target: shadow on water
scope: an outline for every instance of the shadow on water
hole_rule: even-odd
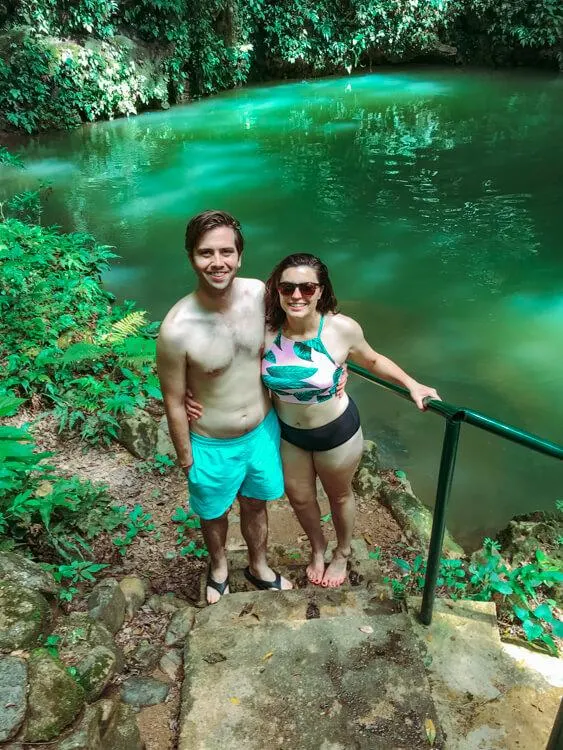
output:
[[[201,208],[223,207],[240,217],[248,237],[242,272],[264,278],[280,258],[299,249],[319,253],[329,265],[343,309],[360,321],[372,346],[394,358],[419,379],[436,385],[448,400],[473,407],[557,441],[562,439],[563,331],[563,257],[560,251],[563,157],[560,142],[563,101],[557,79],[542,75],[414,68],[386,70],[370,75],[249,88],[174,109],[85,127],[73,132],[30,139],[23,150],[27,173],[0,172],[0,192],[35,186],[40,178],[54,187],[43,220],[70,230],[91,231],[101,243],[115,245],[121,257],[104,280],[119,297],[134,298],[156,318],[193,285],[182,246],[186,219]],[[513,513],[552,506],[563,485],[559,464],[466,431],[463,436],[449,525],[467,542],[503,524]],[[351,383],[361,405],[365,433],[380,437],[387,460],[408,470],[421,497],[432,503],[443,424],[432,417],[421,418],[409,405],[360,383]]]

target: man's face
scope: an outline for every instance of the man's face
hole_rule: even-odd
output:
[[[241,258],[237,251],[235,244],[235,234],[233,228],[224,226],[215,228],[203,234],[193,252],[192,265],[199,279],[201,285],[209,290],[222,291],[230,287],[241,264]]]

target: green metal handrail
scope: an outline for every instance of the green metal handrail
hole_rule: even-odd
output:
[[[443,442],[432,528],[429,547],[425,583],[420,618],[425,625],[429,625],[431,621],[446,522],[446,510],[452,484],[461,424],[465,422],[474,426],[538,452],[562,460],[563,456],[563,446],[554,443],[515,427],[511,426],[473,410],[453,405],[447,402],[433,399],[425,399],[425,405],[428,410],[435,412],[446,418],[446,427]],[[384,380],[352,362],[347,362],[348,370],[407,399],[412,400],[406,388]]]
[[[425,582],[420,618],[423,624],[428,626],[431,622],[444,535],[446,526],[446,511],[451,489],[457,453],[461,424],[464,422],[543,454],[563,460],[563,446],[554,443],[515,427],[511,426],[473,410],[453,405],[447,402],[433,399],[425,399],[425,409],[438,413],[446,419],[446,425],[443,443],[427,562]],[[351,362],[347,362],[348,370],[369,381],[412,401],[409,391],[403,387],[375,376],[363,368]],[[562,700],[546,750],[563,750],[563,700]]]

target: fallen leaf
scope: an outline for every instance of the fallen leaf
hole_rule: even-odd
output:
[[[362,633],[367,634],[372,634],[373,632],[373,627],[372,627],[368,625],[364,626],[361,626],[359,629]]]
[[[425,724],[425,728],[427,739],[431,746],[433,745],[436,738],[436,729],[434,724],[431,719],[427,718],[424,723]]]
[[[38,486],[35,493],[35,496],[41,498],[46,496],[52,493],[53,487],[52,483],[44,479]]]
[[[368,545],[373,546],[373,541],[372,537],[368,534],[365,534],[363,535],[364,539]]]
[[[240,703],[240,699],[236,697],[230,697],[230,702],[234,705],[239,705]]]
[[[268,660],[272,657],[274,652],[272,651],[268,652],[262,657],[263,662]]]

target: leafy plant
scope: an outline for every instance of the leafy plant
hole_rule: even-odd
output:
[[[126,530],[124,534],[120,534],[114,537],[112,541],[119,551],[120,555],[125,555],[128,548],[136,537],[140,534],[150,534],[155,531],[155,527],[152,521],[152,514],[145,513],[141,505],[137,503],[132,510],[127,512],[126,506],[123,506],[119,509],[126,514]]]
[[[197,516],[181,507],[177,507],[171,518],[172,521],[177,524],[176,528],[177,534],[176,544],[181,547],[179,551],[181,556],[193,555],[198,558],[204,557],[208,555],[207,549],[203,546],[200,547],[194,539],[186,540],[186,534],[187,530],[201,529],[201,522]]]

